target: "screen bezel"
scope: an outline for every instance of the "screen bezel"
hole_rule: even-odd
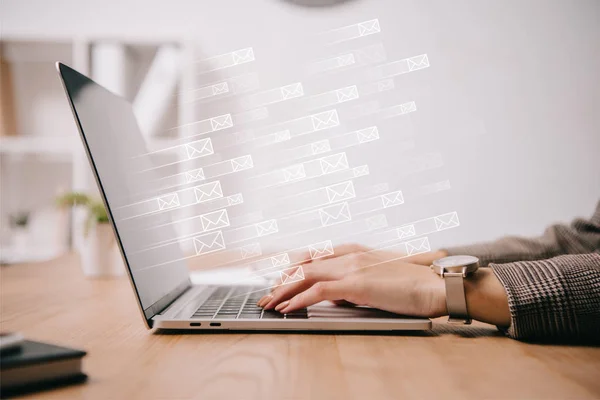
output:
[[[145,309],[142,306],[140,294],[134,280],[131,268],[124,250],[118,230],[114,221],[112,213],[89,146],[73,100],[69,90],[68,77],[65,72],[77,74],[89,84],[97,86],[107,91],[113,96],[118,97],[118,96],[89,78],[63,63],[57,62],[56,67],[58,72],[75,120],[88,159],[99,190],[102,201],[107,211],[108,218],[116,239],[122,259],[124,263],[131,286],[134,291],[138,306],[146,326],[149,330],[153,324],[152,318],[163,310],[192,286],[189,274],[187,279],[183,281],[167,294]]]

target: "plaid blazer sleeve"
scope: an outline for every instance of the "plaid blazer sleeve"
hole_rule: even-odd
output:
[[[469,254],[479,257],[482,265],[491,267],[506,290],[511,314],[511,324],[506,333],[511,337],[518,339],[537,340],[598,341],[600,337],[600,201],[591,219],[578,219],[569,225],[554,225],[548,228],[540,238],[530,238],[507,237],[493,242],[445,249],[450,255]]]
[[[572,254],[583,254],[595,252],[600,252],[600,200],[592,217],[588,219],[577,219],[569,225],[553,225],[546,229],[542,236],[536,238],[506,237],[487,243],[482,243],[466,246],[453,247],[445,250],[450,254],[467,254],[479,257],[482,267],[491,263],[506,263],[518,261],[530,261],[548,259],[559,255]]]

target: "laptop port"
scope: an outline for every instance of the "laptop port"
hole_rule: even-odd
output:
[[[190,326],[194,327],[197,326],[201,326],[201,323],[190,323]]]
[[[210,326],[214,326],[217,327],[221,326],[221,323],[217,323],[215,321],[214,323],[210,323]]]

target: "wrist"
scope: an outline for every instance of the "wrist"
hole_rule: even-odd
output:
[[[465,279],[465,293],[468,312],[473,319],[499,326],[507,327],[510,323],[510,311],[508,305],[508,299],[504,289],[491,268],[481,268],[468,279]]]

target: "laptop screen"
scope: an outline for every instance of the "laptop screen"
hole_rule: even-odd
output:
[[[157,192],[155,165],[137,123],[131,104],[65,65],[59,64],[59,69],[91,160],[92,166],[112,220],[116,226],[117,238],[120,243],[141,305],[147,320],[161,310],[189,286],[189,274],[180,245],[170,245],[169,239],[175,238],[176,234],[172,224],[177,199],[168,199],[168,194]]]

